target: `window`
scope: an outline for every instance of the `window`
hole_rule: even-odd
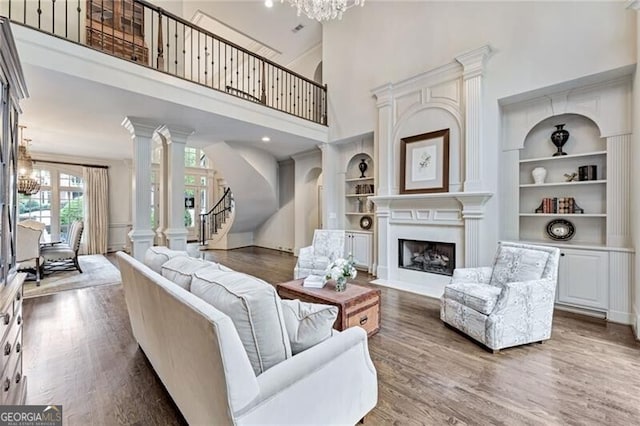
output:
[[[185,150],[185,167],[200,168],[208,168],[208,162],[204,152],[200,149],[196,148],[186,147]]]
[[[33,174],[40,180],[41,188],[38,193],[30,196],[20,195],[19,200],[19,220],[32,219],[44,223],[46,231],[55,239],[66,241],[70,224],[74,221],[83,219],[83,182],[81,177],[54,170],[36,169]]]

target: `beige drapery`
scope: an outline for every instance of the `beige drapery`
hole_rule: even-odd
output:
[[[84,207],[85,241],[87,254],[104,254],[107,252],[108,240],[108,216],[109,212],[108,203],[108,170],[105,168],[83,167],[84,191]]]

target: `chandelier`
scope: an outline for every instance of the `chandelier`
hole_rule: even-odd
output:
[[[18,170],[17,189],[19,194],[30,195],[36,194],[40,189],[40,182],[32,176],[33,172],[33,161],[28,151],[28,146],[31,139],[23,139],[23,131],[26,126],[20,126],[21,136],[21,141],[18,147]]]
[[[350,8],[359,5],[363,7],[365,0],[288,0],[292,7],[296,7],[298,16],[303,12],[311,19],[314,19],[320,22],[338,18],[341,19],[344,12]]]

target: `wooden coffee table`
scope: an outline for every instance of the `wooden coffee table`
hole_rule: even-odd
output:
[[[291,281],[277,284],[276,288],[280,297],[287,299],[298,299],[305,302],[326,304],[335,306],[339,308],[338,316],[334,325],[335,329],[341,331],[354,326],[360,326],[366,330],[370,337],[380,330],[380,306],[381,292],[377,289],[373,289],[349,283],[345,292],[336,292],[333,281],[329,281],[324,288],[312,288],[302,287],[303,279]]]

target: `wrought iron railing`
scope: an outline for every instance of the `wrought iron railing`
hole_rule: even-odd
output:
[[[144,0],[0,0],[0,14],[9,17],[12,21],[101,51],[196,83],[238,97],[321,124],[327,125],[327,88],[250,51],[189,22]]]
[[[227,188],[222,196],[214,206],[206,213],[200,214],[200,241],[202,245],[205,245],[209,239],[213,238],[232,212],[234,207],[233,196],[230,188]]]

